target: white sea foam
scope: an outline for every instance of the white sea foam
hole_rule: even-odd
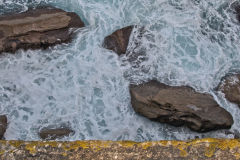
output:
[[[186,139],[198,137],[233,137],[223,131],[219,131],[202,134],[195,133],[186,128],[176,128],[171,126],[150,121],[136,114],[131,107],[128,87],[129,83],[140,83],[154,78],[169,85],[189,85],[202,92],[207,92],[213,95],[220,105],[233,114],[235,123],[230,131],[240,131],[240,109],[227,101],[221,93],[214,93],[213,90],[226,73],[239,71],[240,63],[239,31],[240,27],[236,20],[234,13],[229,6],[236,1],[214,0],[201,1],[197,0],[182,0],[178,1],[172,0],[90,0],[44,0],[34,0],[30,3],[26,0],[0,0],[0,14],[7,13],[13,10],[20,12],[24,11],[30,6],[42,3],[50,4],[60,8],[78,13],[85,22],[86,27],[80,31],[78,37],[73,43],[54,47],[44,51],[38,50],[19,51],[15,54],[5,54],[0,56],[0,114],[8,114],[9,126],[5,135],[6,139],[38,140],[38,132],[41,128],[51,125],[59,126],[64,125],[71,126],[75,132],[75,136],[67,137],[63,140],[99,139],[108,140],[133,140],[138,141],[168,139]],[[145,27],[146,32],[141,40],[141,46],[137,48],[143,52],[135,61],[127,62],[132,56],[131,52],[126,56],[119,57],[114,53],[101,47],[104,37],[117,29],[132,24],[137,24]],[[134,45],[131,40],[128,50],[130,51]]]

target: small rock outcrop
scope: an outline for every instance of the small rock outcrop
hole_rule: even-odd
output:
[[[44,8],[40,8],[29,10],[23,13],[1,16],[0,17],[0,52],[14,52],[18,49],[30,49],[45,48],[52,45],[68,42],[73,38],[74,32],[76,28],[84,27],[84,23],[81,20],[77,14],[70,12],[66,12],[60,9],[55,8],[51,7],[46,7]]]
[[[40,139],[47,140],[54,140],[58,138],[62,138],[66,136],[69,136],[70,134],[74,134],[74,131],[68,128],[53,128],[55,129],[50,128],[46,127],[48,128],[44,128],[40,131],[39,136],[42,138]]]
[[[4,115],[0,115],[0,139],[3,139],[4,133],[6,132],[7,126],[7,117]]]
[[[111,50],[115,52],[119,55],[125,54],[127,50],[128,45],[130,36],[131,36],[132,31],[134,27],[135,26],[127,26],[127,27],[120,29],[111,34],[112,35],[107,36],[104,40],[103,47],[107,49]]]
[[[240,74],[237,74],[233,75],[229,75],[223,78],[223,79],[217,88],[217,90],[223,92],[225,94],[225,98],[231,102],[238,104],[239,108],[240,106]]]
[[[136,112],[152,120],[164,123],[167,123],[176,126],[180,126],[184,125],[195,131],[200,132],[204,132],[219,129],[229,129],[233,123],[233,119],[231,114],[217,104],[211,95],[197,92],[191,87],[181,86],[177,87],[165,85],[156,81],[151,81],[146,83],[138,85],[131,85],[130,88],[131,100],[132,106]]]

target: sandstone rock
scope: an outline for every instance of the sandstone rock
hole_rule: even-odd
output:
[[[164,84],[160,83],[156,81],[151,81],[145,84],[137,85],[130,85],[131,101],[132,105],[135,111],[140,114],[152,120],[177,126],[185,125],[191,129],[195,131],[202,132],[219,129],[225,129],[230,128],[233,123],[233,119],[230,113],[229,113],[224,109],[222,108],[216,103],[211,95],[197,92],[190,87],[182,86],[178,87],[168,86]]]
[[[39,135],[42,139],[47,140],[54,140],[58,138],[62,138],[66,136],[70,136],[69,135],[74,133],[74,131],[68,128],[56,128],[54,129],[50,128],[46,127],[48,128],[44,128],[40,131]]]
[[[129,39],[131,35],[132,31],[134,27],[135,26],[127,26],[127,27],[120,29],[116,31],[110,35],[105,38],[104,40],[103,47],[107,49],[111,50],[115,52],[119,55],[124,54],[126,53],[129,41]]]
[[[223,79],[217,88],[218,91],[222,91],[225,95],[226,99],[230,101],[231,102],[238,104],[239,108],[240,106],[240,74],[235,74],[237,75],[229,75],[223,78]]]
[[[5,131],[6,133],[7,125],[7,117],[5,115],[1,115],[0,118],[0,139],[2,139],[4,135]]]
[[[73,38],[74,32],[76,28],[84,27],[84,23],[81,20],[77,14],[70,12],[66,12],[60,9],[55,8],[51,7],[47,7],[43,8],[38,8],[33,10],[29,10],[23,13],[1,16],[0,17],[0,52],[14,52],[18,49],[26,49],[45,48],[52,45],[59,44],[65,42],[69,42]]]

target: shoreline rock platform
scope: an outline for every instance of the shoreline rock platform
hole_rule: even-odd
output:
[[[154,159],[163,160],[191,160],[195,159],[200,160],[240,160],[240,139],[197,139],[192,141],[163,141],[143,142],[141,143],[129,141],[76,141],[72,142],[40,141],[33,142],[21,141],[0,141],[0,159],[13,160],[11,159],[24,160],[33,160],[37,159],[52,160],[99,160],[103,160],[107,159],[112,160],[114,159],[119,160],[150,160]]]

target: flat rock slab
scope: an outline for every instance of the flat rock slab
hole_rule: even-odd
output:
[[[60,9],[55,8],[51,7],[46,7],[42,8],[39,8],[27,11],[23,13],[1,16],[0,17],[0,52],[14,52],[18,49],[28,49],[45,48],[52,45],[59,44],[65,42],[69,42],[73,37],[74,29],[84,27],[84,23],[81,20],[77,14],[70,12],[66,12]]]
[[[17,159],[18,160],[33,160],[37,159],[52,160],[110,160],[114,159],[119,160],[154,160],[152,159],[161,160],[194,160],[192,159],[201,160],[240,160],[240,140],[234,139],[229,140],[219,139],[200,139],[202,140],[184,141],[169,141],[147,142],[140,143],[127,141],[120,142],[104,141],[86,141],[64,142],[58,142],[54,141],[48,142],[34,142],[12,141],[0,141],[0,159],[7,160]]]
[[[218,91],[222,91],[225,95],[225,98],[231,102],[238,104],[239,108],[240,106],[240,74],[235,74],[237,75],[231,75],[224,77],[220,84],[219,85],[217,89]]]
[[[219,129],[226,129],[230,128],[233,123],[233,119],[230,113],[225,110],[218,105],[212,96],[208,94],[200,93],[196,92],[193,88],[184,86],[175,87],[166,85],[162,83],[156,81],[152,81],[139,85],[130,85],[131,101],[132,105],[135,111],[140,114],[152,120],[164,123],[167,123],[176,126],[180,126],[184,125],[195,131],[202,132]]]

